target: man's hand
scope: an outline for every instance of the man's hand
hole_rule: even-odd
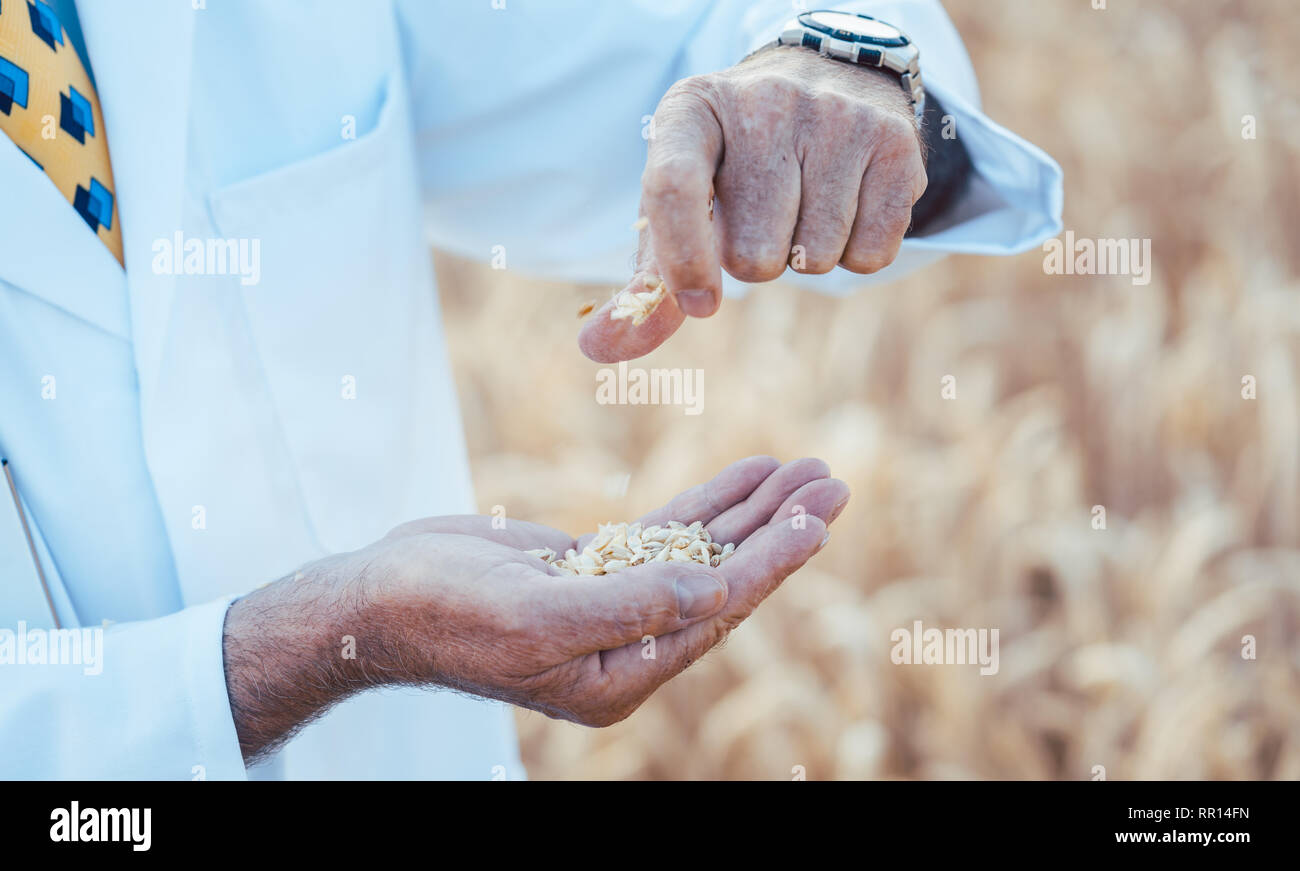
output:
[[[547,546],[560,553],[586,544],[548,527],[512,519],[500,530],[485,516],[437,517],[404,524],[373,545],[356,552],[327,558],[235,602],[228,613],[225,631],[226,683],[244,758],[252,760],[287,741],[297,729],[345,697],[366,688],[390,685],[438,685],[502,700],[586,725],[605,726],[626,718],[660,685],[703,656],[827,541],[827,528],[848,501],[847,485],[831,477],[821,460],[805,459],[781,466],[769,457],[754,457],[732,464],[711,481],[688,490],[639,520],[644,524],[701,520],[716,542],[736,542],[736,551],[719,569],[685,562],[647,564],[606,576],[565,575],[523,551]],[[646,636],[655,637],[654,658],[644,656]],[[347,658],[345,635],[355,640],[354,658]]]
[[[796,46],[764,49],[727,71],[680,80],[667,92],[656,110],[642,185],[642,214],[649,222],[639,241],[637,271],[627,289],[644,292],[646,276],[662,276],[670,295],[642,325],[608,319],[612,301],[592,315],[578,340],[585,355],[600,363],[636,358],[658,346],[681,325],[687,315],[706,318],[717,310],[721,299],[721,267],[741,281],[757,282],[777,279],[788,265],[803,273],[826,273],[839,264],[859,274],[879,271],[894,260],[912,218],[912,207],[927,188],[927,176],[914,114],[897,79],[881,71],[840,62]]]

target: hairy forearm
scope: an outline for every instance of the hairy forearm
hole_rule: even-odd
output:
[[[241,750],[247,764],[275,751],[303,727],[338,702],[367,685],[365,677],[354,668],[355,660],[349,658],[344,636],[354,632],[363,603],[353,577],[353,555],[340,555],[315,562],[298,572],[255,591],[233,603],[227,613],[223,635],[224,662],[228,695]]]

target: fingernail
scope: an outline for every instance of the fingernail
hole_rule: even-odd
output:
[[[688,315],[696,317],[703,317],[712,314],[714,307],[712,293],[706,290],[685,290],[675,295],[679,308]]]
[[[676,589],[679,606],[679,614],[682,619],[691,619],[706,616],[715,612],[722,606],[726,596],[725,588],[718,580],[707,574],[700,573],[679,577],[676,583]]]
[[[831,536],[830,530],[828,530],[818,548],[819,551],[825,547]]]
[[[849,497],[846,496],[835,504],[829,517],[830,522],[834,520],[838,517],[849,501]]]

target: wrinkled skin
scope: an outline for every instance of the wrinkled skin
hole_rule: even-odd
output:
[[[608,319],[611,302],[591,315],[579,338],[580,349],[590,358],[603,364],[642,356],[662,343],[689,317],[707,317],[717,312],[721,298],[721,268],[743,282],[769,281],[779,277],[788,265],[800,272],[822,274],[838,265],[862,275],[879,271],[895,259],[927,180],[921,142],[911,108],[896,78],[878,70],[856,67],[794,47],[765,50],[726,71],[679,80],[665,95],[656,110],[642,184],[641,212],[650,222],[639,238],[637,269],[627,289],[643,290],[645,275],[663,276],[671,295],[641,326]]]
[[[699,659],[825,544],[830,524],[848,501],[847,485],[829,476],[825,463],[810,458],[782,465],[770,457],[753,457],[732,464],[710,481],[686,491],[640,519],[643,524],[702,520],[715,541],[737,543],[736,552],[716,569],[692,563],[651,563],[607,576],[565,575],[524,551],[548,546],[559,553],[587,542],[546,526],[508,518],[503,529],[493,529],[492,517],[474,515],[427,518],[402,525],[368,548],[324,559],[233,604],[225,632],[227,679],[237,731],[247,759],[258,757],[340,699],[365,688],[389,685],[439,685],[500,699],[586,725],[605,726],[627,717],[659,686]],[[355,639],[355,658],[339,656],[339,638]],[[654,658],[646,658],[646,636],[654,637]]]

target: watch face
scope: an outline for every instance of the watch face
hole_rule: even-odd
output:
[[[835,38],[889,45],[906,45],[907,40],[897,28],[877,20],[853,14],[833,11],[817,11],[802,14],[799,19],[806,25],[827,33]]]

